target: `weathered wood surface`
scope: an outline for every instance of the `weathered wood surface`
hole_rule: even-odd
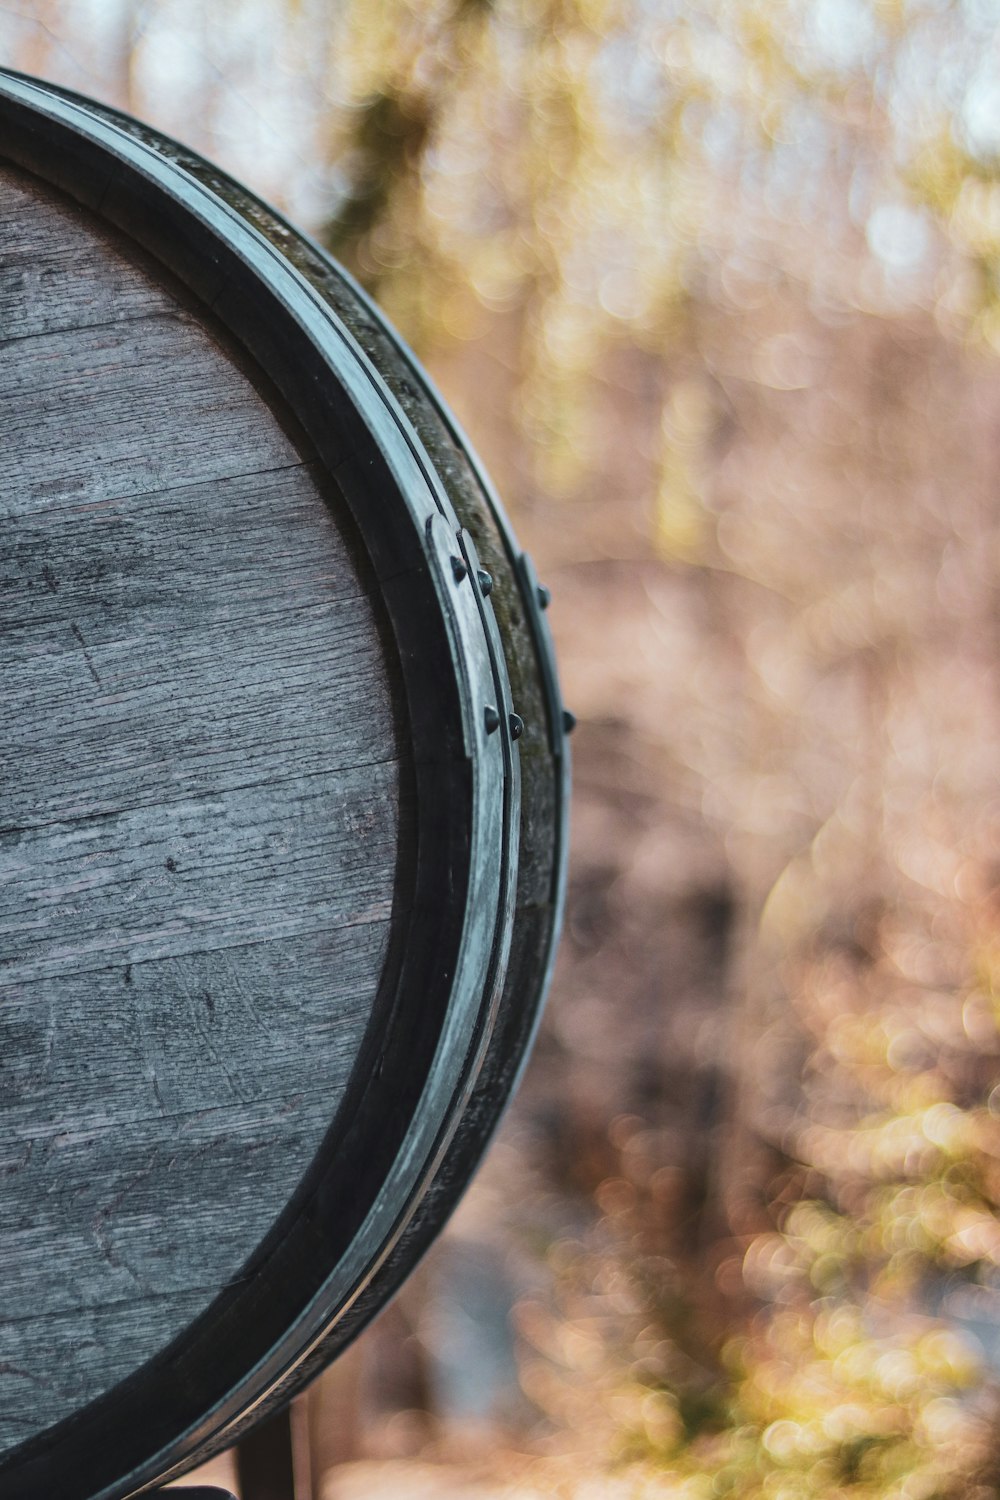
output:
[[[0,1454],[84,1405],[166,1345],[240,1272],[312,1159],[345,1086],[371,1010],[388,943],[399,817],[392,692],[368,591],[308,462],[220,336],[208,333],[164,284],[84,213],[12,169],[0,170]]]

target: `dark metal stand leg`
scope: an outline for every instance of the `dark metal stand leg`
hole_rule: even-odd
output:
[[[191,1486],[159,1490],[153,1493],[151,1500],[156,1500],[156,1497],[166,1497],[166,1500],[173,1500],[173,1496],[180,1500],[236,1500],[230,1491],[214,1486]]]
[[[287,1408],[257,1426],[240,1441],[235,1451],[238,1482],[242,1500],[311,1500],[311,1485],[308,1471],[308,1433],[299,1434],[306,1438],[305,1451],[296,1455],[293,1431],[294,1415],[292,1408]],[[216,1486],[194,1485],[155,1491],[152,1500],[216,1500],[237,1500],[230,1491]]]
[[[285,1409],[258,1425],[241,1440],[236,1451],[238,1476],[243,1500],[297,1500],[290,1416],[289,1410]]]

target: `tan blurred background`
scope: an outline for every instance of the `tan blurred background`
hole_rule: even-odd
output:
[[[563,950],[545,1026],[522,1093],[456,1221],[395,1304],[296,1409],[295,1434],[311,1500],[679,1497],[683,1500],[980,1500],[1000,1494],[1000,653],[1000,14],[992,0],[153,0],[6,0],[0,8],[0,60],[123,106],[216,159],[323,239],[364,281],[425,359],[498,481],[519,533],[550,587],[566,699],[577,712],[571,885]]]

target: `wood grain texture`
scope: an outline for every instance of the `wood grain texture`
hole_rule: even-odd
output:
[[[171,315],[176,303],[167,291],[160,291],[146,278],[127,277],[117,282],[105,275],[106,240],[94,234],[92,223],[65,213],[61,214],[58,235],[53,237],[52,195],[40,189],[37,180],[5,171],[0,191],[0,329],[5,342],[19,337],[119,322],[160,313]]]
[[[369,1018],[387,949],[399,828],[399,782],[392,691],[368,588],[306,455],[219,334],[210,331],[114,237],[27,175],[0,169],[0,1454],[85,1405],[164,1347],[241,1272],[311,1161],[347,1084]]]

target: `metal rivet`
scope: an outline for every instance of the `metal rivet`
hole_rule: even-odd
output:
[[[516,741],[522,736],[525,727],[523,719],[516,713],[512,712],[509,715],[509,728],[511,739]]]
[[[483,568],[477,569],[477,577],[481,593],[485,596],[489,596],[493,588],[493,579],[491,574]]]
[[[564,708],[562,712],[562,725],[564,734],[570,735],[576,726],[577,722],[577,716],[571,711]]]
[[[537,587],[537,598],[540,609],[545,610],[550,606],[552,596],[550,589],[540,583]]]
[[[461,557],[451,556],[451,566],[456,583],[462,582],[468,574],[468,567],[465,561]]]
[[[492,734],[499,728],[501,721],[500,716],[495,707],[491,705],[486,705],[484,713],[484,718],[487,734]]]

